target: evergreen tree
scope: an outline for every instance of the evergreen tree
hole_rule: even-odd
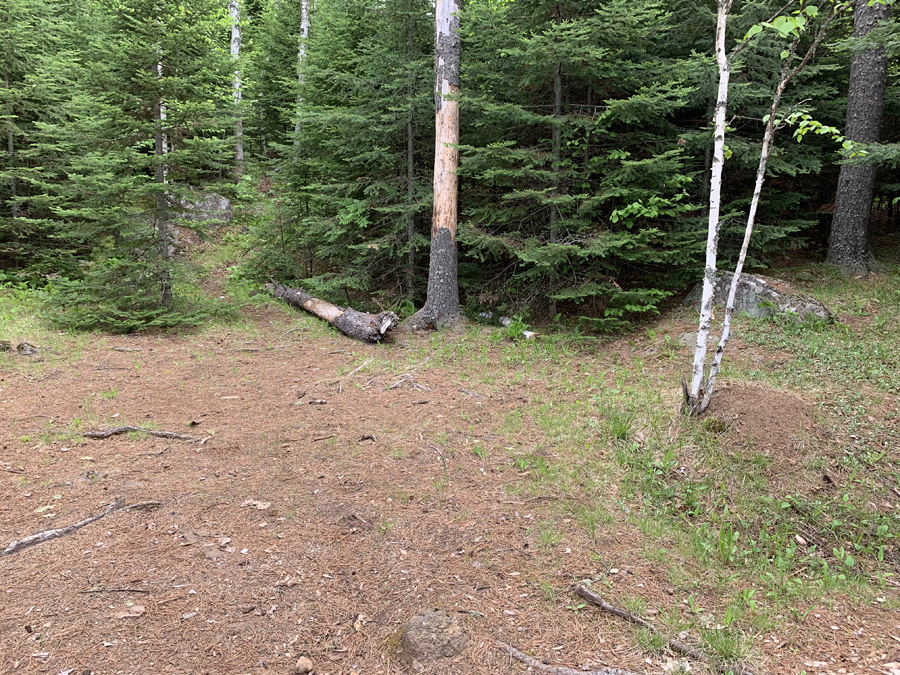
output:
[[[219,37],[229,21],[225,8],[213,0],[184,0],[180,3],[158,0],[108,0],[94,18],[93,38],[79,56],[87,72],[81,85],[61,106],[60,120],[40,124],[28,153],[36,168],[30,181],[58,224],[89,245],[92,253],[81,274],[56,281],[54,301],[64,310],[59,316],[60,323],[83,328],[96,326],[124,332],[144,326],[165,326],[194,321],[172,294],[181,266],[172,256],[172,225],[195,186],[221,177],[231,158],[230,58]]]
[[[409,253],[428,246],[428,239],[409,227],[430,210],[430,166],[433,156],[433,23],[429,3],[424,0],[387,0],[379,5],[359,0],[340,2],[323,0],[314,6],[300,91],[300,126],[293,143],[285,148],[290,160],[276,175],[285,201],[273,220],[254,229],[252,248],[259,251],[251,263],[256,277],[274,276],[287,281],[302,279],[308,291],[338,302],[354,292],[386,291],[394,300],[407,294]]]

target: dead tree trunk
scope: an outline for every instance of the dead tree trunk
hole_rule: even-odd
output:
[[[269,283],[264,287],[270,294],[294,306],[305,310],[329,322],[348,337],[370,343],[377,343],[384,339],[386,332],[394,328],[400,319],[392,312],[383,312],[374,315],[347,308],[343,308],[305,293],[300,289],[291,289],[275,283]]]
[[[436,134],[434,176],[434,200],[428,282],[426,304],[407,321],[407,326],[412,329],[440,328],[458,323],[462,316],[458,292],[458,254],[456,241],[457,225],[458,186],[459,101],[446,97],[459,93],[461,43],[459,32],[459,0],[436,0],[435,86]]]

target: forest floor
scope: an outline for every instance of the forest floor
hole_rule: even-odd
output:
[[[310,657],[317,673],[375,675],[406,672],[393,660],[403,624],[420,609],[438,607],[463,616],[469,638],[466,650],[427,672],[484,675],[522,671],[496,644],[500,639],[552,665],[598,669],[607,664],[645,673],[686,672],[688,662],[665,650],[665,639],[679,636],[714,658],[739,663],[757,673],[900,673],[900,548],[900,337],[900,276],[843,282],[808,266],[794,281],[835,307],[837,327],[739,320],[711,416],[695,421],[679,415],[680,379],[689,369],[690,351],[678,338],[694,329],[694,312],[678,306],[630,335],[596,339],[566,333],[511,343],[493,326],[471,325],[452,333],[400,336],[388,345],[368,346],[345,339],[317,320],[258,297],[242,309],[240,320],[179,334],[113,336],[59,334],[41,323],[26,295],[0,290],[0,336],[37,344],[38,355],[0,354],[0,545],[47,528],[64,526],[100,512],[114,500],[161,502],[156,508],[115,512],[71,534],[0,559],[0,673],[193,674],[291,673],[301,654]],[[664,638],[586,605],[571,590],[587,582],[608,601],[652,620]],[[81,433],[125,425],[190,434],[196,441],[164,439],[136,432],[94,441]],[[691,673],[712,673],[714,667],[692,660]]]

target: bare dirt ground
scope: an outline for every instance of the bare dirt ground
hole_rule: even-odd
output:
[[[710,584],[678,585],[642,554],[642,532],[624,515],[592,540],[573,522],[550,547],[540,547],[535,524],[553,503],[565,505],[568,495],[522,490],[531,477],[510,461],[510,452],[550,452],[528,415],[513,431],[503,420],[539,399],[566,406],[579,392],[553,391],[535,380],[476,382],[460,377],[451,360],[420,369],[410,368],[404,353],[428,345],[426,336],[382,347],[363,346],[322,330],[302,330],[285,311],[255,311],[256,337],[225,330],[189,336],[96,337],[72,358],[43,354],[44,362],[0,369],[0,547],[27,534],[72,523],[103,510],[113,500],[162,502],[155,510],[118,511],[72,534],[0,559],[0,673],[191,674],[290,673],[301,654],[311,657],[316,673],[374,675],[406,672],[392,660],[404,621],[421,608],[440,607],[465,617],[470,642],[460,656],[433,666],[434,673],[513,673],[524,669],[495,646],[500,639],[550,663],[577,668],[611,665],[648,673],[662,673],[674,657],[636,649],[631,626],[576,603],[570,591],[580,579],[604,580],[604,597],[641,596],[655,612],[685,612],[688,595],[713,607],[717,601]],[[781,630],[755,637],[766,673],[897,673],[889,663],[900,661],[900,617],[845,597],[807,608]],[[191,434],[195,442],[129,435],[89,441],[74,433],[125,423]],[[732,395],[734,432],[740,440],[777,420],[755,418],[753,408]],[[799,432],[807,420],[802,402],[794,402],[790,418]],[[609,488],[610,510],[623,512],[615,485]],[[377,364],[349,374],[370,358]]]

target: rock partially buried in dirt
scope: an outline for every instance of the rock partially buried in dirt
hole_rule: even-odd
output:
[[[745,313],[754,318],[768,317],[777,314],[792,314],[801,319],[811,315],[830,323],[834,321],[832,312],[822,303],[816,299],[800,292],[784,281],[763,276],[742,274],[737,287],[734,309],[736,313]],[[720,307],[725,307],[733,276],[730,272],[718,271],[714,295],[714,303]],[[697,283],[685,299],[682,304],[699,306],[702,296],[703,281]]]
[[[294,671],[294,675],[306,675],[309,673],[313,672],[314,665],[310,658],[304,656],[299,658],[295,667]]]
[[[425,609],[413,616],[405,625],[397,652],[397,658],[405,665],[415,670],[423,670],[423,664],[455,656],[465,648],[468,640],[462,619],[439,609]]]

